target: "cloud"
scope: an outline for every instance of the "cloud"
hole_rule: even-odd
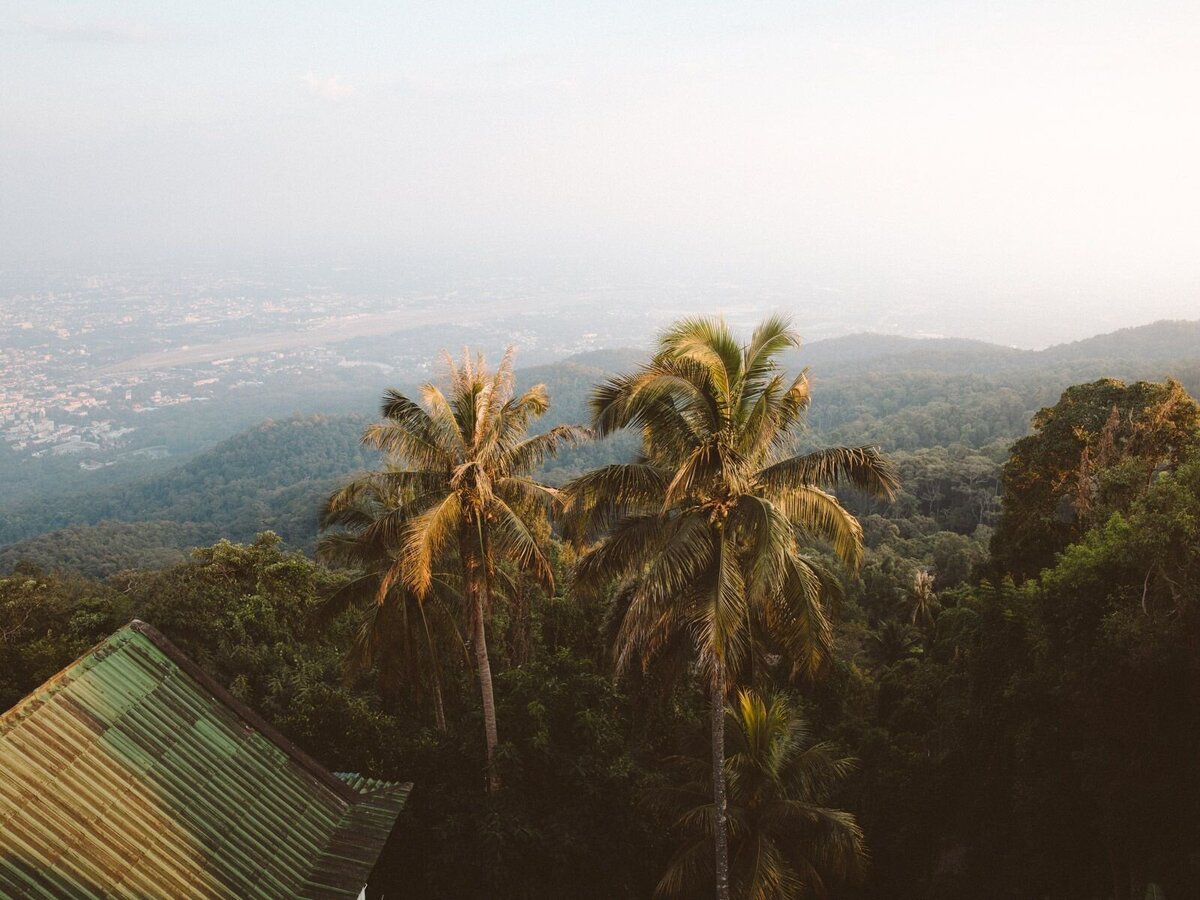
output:
[[[302,77],[302,81],[309,93],[313,96],[332,101],[339,101],[353,95],[353,87],[342,82],[335,76],[321,77],[310,71]]]
[[[111,21],[85,22],[63,18],[36,18],[27,16],[20,20],[24,26],[52,41],[105,44],[146,44],[160,39],[161,35],[144,23]]]

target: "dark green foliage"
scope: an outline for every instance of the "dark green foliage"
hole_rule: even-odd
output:
[[[498,717],[508,737],[499,748],[504,791],[488,799],[479,788],[483,760],[477,737],[478,714],[466,720],[444,740],[415,755],[405,775],[418,783],[375,884],[409,898],[525,898],[529,900],[646,898],[665,861],[668,846],[639,801],[652,775],[635,739],[628,701],[617,691],[607,673],[563,649],[536,662],[505,672],[497,678]]]
[[[342,580],[298,554],[282,551],[279,538],[267,533],[248,546],[224,542],[193,552],[191,560],[159,571],[126,571],[101,584],[70,576],[42,575],[27,564],[19,564],[14,574],[0,580],[0,600],[9,637],[0,644],[5,664],[0,666],[4,708],[131,618],[138,617],[158,628],[232,692],[279,725],[284,732],[331,767],[376,771],[392,767],[389,745],[397,736],[397,719],[384,713],[373,690],[342,684],[342,665],[355,620],[345,617],[324,630],[311,628],[311,614],[327,591]]]
[[[47,575],[26,562],[0,581],[0,704],[6,708],[134,616],[154,624],[216,678],[329,767],[419,782],[406,817],[408,841],[395,842],[376,877],[376,888],[392,890],[398,882],[409,897],[645,897],[669,850],[637,800],[659,757],[666,752],[661,718],[647,721],[615,686],[594,651],[603,612],[528,591],[529,614],[519,622],[502,618],[496,654],[506,669],[495,682],[499,711],[506,728],[500,751],[506,791],[489,805],[481,792],[483,762],[477,696],[467,677],[449,690],[450,731],[440,736],[427,726],[424,706],[407,697],[385,707],[370,676],[346,682],[343,664],[358,620],[352,611],[324,627],[314,627],[313,612],[345,578],[281,548],[278,537],[265,533],[252,544],[219,543],[196,551],[188,561],[159,571],[124,572],[104,583],[71,576]],[[518,667],[510,661],[522,655],[532,660]]]
[[[729,784],[730,846],[733,892],[737,898],[771,897],[780,900],[803,900],[828,897],[847,884],[861,881],[868,862],[861,831],[852,814],[828,806],[843,781],[854,770],[855,760],[842,757],[831,743],[812,743],[805,723],[784,694],[761,697],[745,689],[726,708],[728,740],[724,764]],[[653,793],[672,820],[673,831],[682,842],[656,888],[656,898],[706,898],[713,893],[711,763],[702,757],[678,757],[671,761],[679,783]]]
[[[1093,505],[1037,569],[1028,556],[988,556],[1000,469],[1035,408],[1053,404],[1071,372],[1163,377],[1154,352],[1106,367],[1090,360],[1114,347],[1074,347],[1032,365],[1019,350],[988,356],[988,374],[970,374],[968,346],[931,360],[927,375],[902,370],[916,357],[901,344],[821,361],[808,443],[883,441],[905,479],[896,504],[876,504],[847,491],[840,499],[862,522],[866,552],[861,573],[846,576],[832,604],[833,657],[827,673],[797,698],[815,741],[829,741],[859,764],[829,805],[854,813],[872,859],[864,884],[834,894],[857,900],[1142,900],[1151,881],[1174,900],[1200,896],[1200,460],[1173,439],[1141,453],[1113,428],[1113,446],[1130,452],[1087,473]],[[147,619],[326,765],[416,782],[407,812],[373,880],[373,889],[414,898],[648,898],[678,847],[665,814],[646,799],[682,784],[666,760],[705,747],[708,729],[701,674],[681,657],[613,681],[611,643],[621,599],[605,595],[582,601],[567,590],[574,552],[543,531],[536,535],[557,577],[554,597],[504,565],[490,624],[504,791],[489,800],[484,791],[479,696],[467,671],[447,677],[445,734],[434,731],[428,702],[403,683],[384,700],[374,671],[347,678],[344,662],[359,618],[355,608],[318,627],[310,614],[351,575],[322,568],[267,535],[250,544],[219,542],[164,568],[138,558],[192,540],[187,518],[175,526],[110,524],[66,531],[23,548],[48,570],[4,556],[15,571],[0,578],[0,707],[5,707],[135,615]],[[226,533],[248,537],[255,523],[312,518],[316,523],[305,446],[313,439],[313,472],[356,469],[358,422],[273,424],[225,446],[199,469],[174,472],[178,494],[162,479],[154,495],[129,487],[121,496],[144,514],[204,510],[202,543]],[[1060,436],[1080,469],[1079,423],[1097,454],[1111,410],[1110,384],[1080,386],[1071,396],[1100,396],[1090,420],[1068,418]],[[1053,454],[1026,454],[1024,441],[1006,470],[1014,483],[1050,469]],[[620,448],[593,445],[559,474],[588,470]],[[121,568],[103,581],[57,572],[64,564]],[[555,388],[554,422],[571,421],[582,403]],[[583,393],[610,361],[598,360],[573,372]],[[757,673],[766,688],[788,685],[786,665]],[[1200,387],[1200,366],[1172,366],[1186,387]]]
[[[1192,897],[1200,878],[1193,851],[1200,841],[1200,779],[1194,763],[1200,753],[1200,605],[1200,457],[1155,483],[1125,514],[1115,514],[1065,550],[1056,565],[1018,587],[1011,580],[942,592],[935,626],[922,646],[903,620],[888,617],[865,636],[843,621],[842,637],[865,648],[852,662],[842,663],[817,699],[825,723],[862,761],[856,795],[847,806],[858,811],[875,859],[870,896],[984,898],[1043,896],[1072,900],[1100,897],[1140,900],[1149,880],[1164,886],[1168,896]]]
[[[110,587],[77,576],[49,574],[30,563],[19,563],[11,575],[0,578],[0,708],[7,709],[29,692],[127,621],[130,616],[128,600]]]
[[[968,341],[923,341],[892,336],[863,335],[805,345],[787,364],[809,365],[819,403],[809,414],[808,446],[877,444],[921,480],[889,514],[904,519],[920,514],[964,535],[996,514],[990,478],[979,478],[977,453],[1000,465],[1011,442],[1025,435],[1033,412],[1052,404],[1069,384],[1105,376],[1153,380],[1175,375],[1189,392],[1200,393],[1197,324],[1165,322],[1035,353]],[[164,445],[174,455],[85,473],[68,457],[18,458],[0,443],[0,546],[74,524],[165,520],[204,526],[207,541],[220,536],[246,541],[263,528],[274,530],[293,546],[311,549],[318,533],[314,509],[341,476],[376,464],[355,442],[361,427],[333,417],[280,419],[227,440],[229,433],[254,421],[253,410],[369,410],[371,398],[341,385],[301,385],[305,395],[259,397],[256,405],[205,406],[161,410],[137,422],[142,444]],[[541,427],[586,420],[586,400],[592,385],[642,359],[642,353],[617,350],[590,353],[516,373],[519,388],[544,381],[555,402]],[[560,485],[598,466],[627,460],[637,448],[635,435],[621,434],[563,452],[537,474],[546,484]],[[190,459],[198,447],[212,448]]]
[[[1200,876],[1193,853],[1200,840],[1200,775],[1194,762],[1200,757],[1200,564],[1200,462],[1200,457],[1159,481],[1125,516],[1116,514],[1064,554],[1058,564],[1041,578],[1046,651],[1039,670],[1058,714],[1057,729],[1069,737],[1058,750],[1070,764],[1070,786],[1086,805],[1088,834],[1119,877],[1132,885],[1134,897],[1140,897],[1147,879],[1163,883],[1169,897],[1179,895]]]
[[[1158,466],[1175,466],[1200,444],[1200,409],[1178,382],[1125,384],[1111,378],[1068,388],[1055,406],[1042,409],[1032,420],[1035,433],[1015,443],[1003,472],[1004,510],[991,546],[997,569],[1021,577],[1035,574],[1053,561],[1054,555],[1112,512],[1124,509],[1141,493]]]
[[[160,568],[183,561],[190,549],[215,539],[209,526],[182,524],[167,520],[137,523],[103,522],[96,525],[72,526],[12,544],[0,551],[0,572],[9,571],[21,560],[41,567],[99,577],[105,577],[126,569],[141,568]]]

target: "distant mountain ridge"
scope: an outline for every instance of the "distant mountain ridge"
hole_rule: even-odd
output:
[[[785,360],[792,367],[809,366],[816,386],[810,420],[814,439],[825,442],[878,444],[888,451],[959,445],[994,452],[1024,434],[1033,411],[1053,403],[1067,385],[1108,376],[1126,379],[1179,377],[1192,393],[1200,396],[1200,321],[1164,321],[1036,351],[1007,348],[981,341],[860,334],[806,344]],[[114,568],[176,556],[195,539],[199,543],[222,536],[242,541],[265,529],[275,530],[291,545],[311,549],[317,534],[317,514],[321,501],[348,473],[378,464],[378,457],[358,443],[368,416],[317,416],[265,421],[162,473],[45,503],[29,503],[6,509],[0,520],[0,572],[23,558],[106,574]],[[646,357],[645,351],[618,348],[574,355],[559,362],[517,370],[518,387],[545,382],[551,397],[551,411],[538,425],[586,421],[591,386],[614,372],[628,370]],[[619,435],[607,442],[583,446],[549,465],[542,475],[557,484],[594,466],[625,457],[635,445],[630,435]]]
[[[953,338],[920,338],[864,332],[805,344],[787,357],[789,364],[808,366],[818,375],[843,374],[850,370],[889,371],[932,371],[949,373],[1019,371],[1096,360],[1142,364],[1148,363],[1186,361],[1200,358],[1200,320],[1161,320],[1147,325],[1133,327],[1039,350],[1013,348],[973,339]]]
[[[1054,346],[1038,352],[1054,359],[1084,359],[1115,358],[1163,361],[1183,360],[1200,356],[1200,320],[1161,320],[1148,325],[1127,328],[1078,341]]]
[[[896,369],[957,372],[1004,369],[1023,370],[1062,363],[1096,359],[1141,362],[1184,361],[1200,358],[1200,320],[1160,320],[1038,350],[1022,349],[970,338],[940,337],[916,337],[870,332],[863,332],[804,343],[785,358],[788,364],[809,367],[819,374],[841,374],[851,368],[860,371],[865,363],[871,371]],[[519,371],[518,376],[569,366],[603,372],[620,371],[635,365],[648,354],[644,351],[618,348],[583,352],[554,363]]]

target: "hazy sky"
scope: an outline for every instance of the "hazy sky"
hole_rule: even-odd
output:
[[[427,2],[67,2],[10,0],[0,5],[0,260],[216,255],[439,257],[559,271],[793,282],[804,289],[908,302],[930,297],[1026,312],[1045,302],[1073,312],[1129,306],[1131,321],[1200,314],[1200,3],[1106,2],[752,2]]]

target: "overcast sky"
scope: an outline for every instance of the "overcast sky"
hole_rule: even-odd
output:
[[[10,0],[0,6],[0,260],[216,256],[461,258],[538,270],[753,280],[758,277],[890,299],[930,296],[1025,310],[1068,296],[1071,311],[1130,304],[1135,322],[1163,315],[1200,316],[1200,2],[797,2],[451,2],[67,2]]]

